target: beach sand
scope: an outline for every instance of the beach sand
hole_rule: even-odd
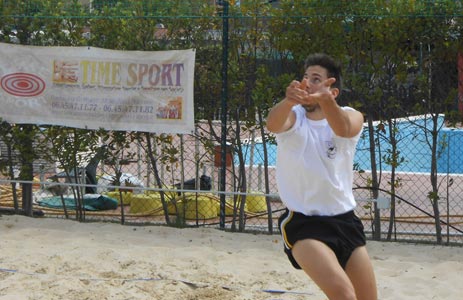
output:
[[[248,300],[307,299],[327,299],[302,271],[293,269],[282,251],[282,242],[279,235],[262,235],[225,232],[217,229],[205,228],[180,229],[157,226],[138,227],[107,223],[80,223],[75,221],[58,219],[42,219],[2,215],[0,219],[0,299],[47,299],[99,299],[147,299],[180,300],[225,299]],[[368,249],[374,265],[378,283],[379,299],[388,300],[414,299],[419,300],[434,299],[457,300],[463,299],[463,248],[368,241]]]

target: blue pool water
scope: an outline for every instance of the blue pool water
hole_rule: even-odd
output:
[[[430,145],[431,137],[429,132],[426,139],[425,128],[430,128],[431,124],[429,119],[421,118],[416,118],[413,122],[407,121],[401,121],[397,123],[397,133],[398,149],[400,152],[401,161],[396,170],[400,172],[430,172],[431,160],[431,150]],[[439,173],[459,173],[463,174],[463,130],[443,127],[439,132],[438,137],[438,155],[437,164]],[[366,127],[359,141],[354,161],[357,169],[366,170],[371,170],[371,162],[369,146],[369,140]],[[391,171],[391,165],[386,162],[388,156],[390,156],[391,150],[387,135],[381,137],[376,135],[377,144],[376,151],[376,166],[384,171]],[[255,143],[252,158],[253,165],[263,164],[264,160],[263,143]],[[268,162],[269,166],[275,166],[276,162],[276,144],[267,144],[268,158]],[[247,166],[251,163],[251,146],[247,144],[244,148],[244,155]],[[439,126],[443,126],[444,118],[440,117],[438,123]],[[239,163],[238,162],[235,156],[235,163]]]

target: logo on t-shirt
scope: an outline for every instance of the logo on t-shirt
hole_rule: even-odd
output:
[[[337,150],[336,145],[332,142],[334,141],[326,141],[325,143],[327,151],[326,149],[327,158],[328,157],[330,159],[334,159],[336,156]]]

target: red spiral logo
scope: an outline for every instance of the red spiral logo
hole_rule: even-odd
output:
[[[3,89],[8,93],[15,96],[26,97],[31,97],[40,95],[45,89],[46,85],[44,81],[39,77],[33,74],[25,73],[13,73],[7,75],[2,78],[0,84]]]

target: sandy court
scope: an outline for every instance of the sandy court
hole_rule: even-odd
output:
[[[282,243],[279,236],[231,233],[209,228],[180,229],[156,226],[138,227],[107,223],[82,223],[57,219],[38,219],[5,215],[0,217],[0,299],[99,299],[176,299],[234,299],[239,300],[276,299],[326,299],[314,284],[300,271],[293,269],[282,252]],[[463,248],[376,242],[369,241],[368,247],[376,271],[380,300],[414,299],[419,300],[434,299],[457,300],[463,299]]]

